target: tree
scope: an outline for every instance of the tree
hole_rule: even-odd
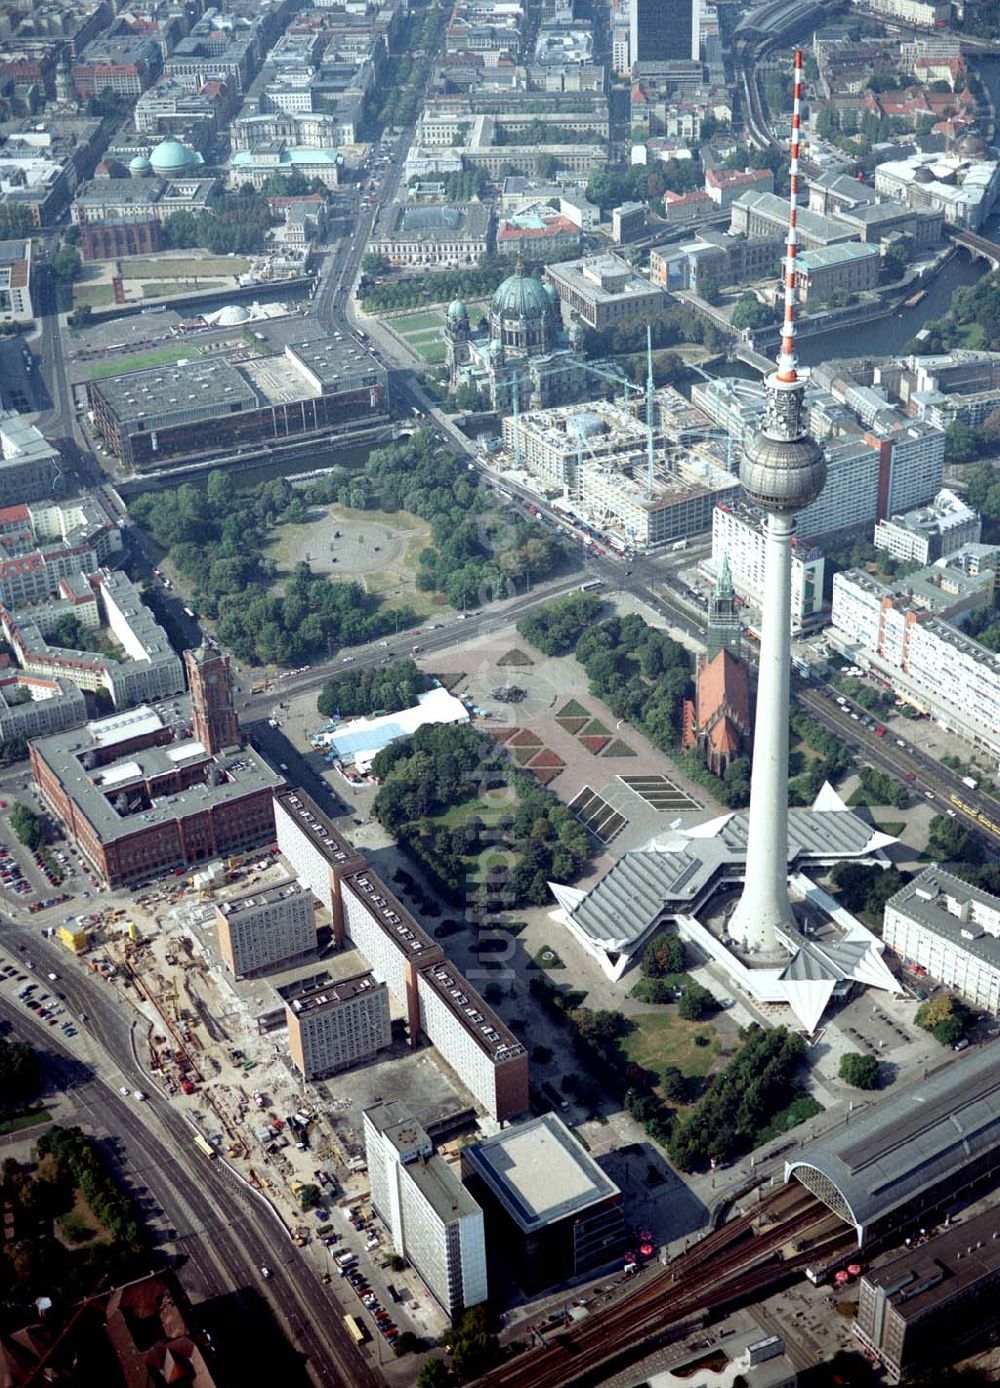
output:
[[[311,1183],[301,1185],[298,1195],[301,1208],[306,1212],[318,1207],[322,1202],[322,1193],[318,1185]]]
[[[668,1099],[681,1103],[685,1102],[688,1096],[689,1084],[683,1073],[677,1066],[668,1065],[660,1073],[660,1087],[664,1095]]]
[[[52,257],[51,266],[54,273],[61,279],[70,280],[76,279],[82,267],[82,261],[79,251],[71,246],[63,245]]]
[[[394,1353],[399,1357],[407,1353],[412,1353],[419,1349],[421,1343],[417,1335],[411,1331],[403,1331],[397,1337],[393,1344]]]
[[[362,257],[361,264],[361,269],[364,274],[372,276],[378,276],[387,273],[391,268],[388,259],[380,254],[369,252]]]
[[[962,1003],[950,994],[943,992],[921,1005],[915,1016],[916,1024],[931,1034],[943,1045],[953,1046],[962,1038],[970,1020],[968,1011]]]
[[[31,1046],[25,1043],[0,1037],[0,1108],[9,1112],[16,1111],[37,1094],[40,1082],[40,1078],[37,1055]]]
[[[435,1356],[425,1361],[417,1376],[416,1382],[417,1388],[449,1388],[454,1381],[450,1372],[444,1360]]]
[[[721,286],[717,278],[709,274],[705,274],[698,277],[697,288],[698,295],[706,302],[711,305],[717,305],[721,298]]]
[[[641,965],[643,975],[653,978],[662,978],[667,975],[682,973],[686,966],[686,950],[683,942],[674,931],[663,931],[651,941],[644,952]]]
[[[686,1020],[698,1021],[712,1011],[717,1010],[718,1004],[712,993],[700,984],[692,983],[683,988],[678,1003],[678,1009],[680,1016]]]
[[[740,331],[758,328],[771,321],[773,315],[750,291],[743,294],[734,309],[730,319],[733,328]]]
[[[11,813],[10,818],[11,828],[20,842],[33,851],[36,851],[46,843],[48,838],[47,824],[44,819],[23,805],[17,804]]]
[[[928,847],[931,853],[946,861],[978,865],[984,861],[984,851],[980,840],[968,830],[956,819],[940,815],[932,819],[929,830]]]
[[[91,324],[93,317],[93,309],[91,305],[87,304],[79,304],[69,313],[67,319],[68,325],[72,328],[84,328]]]
[[[898,280],[903,276],[910,263],[910,253],[904,244],[894,243],[887,247],[883,257],[883,265],[889,280]]]
[[[945,431],[945,449],[947,461],[962,463],[971,461],[979,454],[980,444],[975,431],[961,419],[955,419]]]
[[[847,1083],[861,1090],[874,1090],[878,1088],[880,1080],[878,1060],[873,1056],[860,1053],[848,1053],[841,1056],[838,1069],[839,1077]]]

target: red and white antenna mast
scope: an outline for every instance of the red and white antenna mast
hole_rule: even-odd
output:
[[[790,160],[789,216],[785,263],[784,319],[780,352],[778,359],[777,382],[792,384],[798,382],[797,361],[795,350],[795,309],[797,293],[797,228],[799,160],[803,58],[801,49],[796,49],[795,54]]]

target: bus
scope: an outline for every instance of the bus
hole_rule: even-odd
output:
[[[346,1314],[343,1318],[344,1324],[355,1346],[360,1346],[368,1339],[368,1335],[364,1327],[354,1315],[350,1314]]]
[[[604,584],[602,580],[598,579],[586,581],[579,585],[579,591],[584,592],[603,588]]]
[[[214,1159],[216,1155],[215,1151],[205,1137],[200,1133],[196,1133],[193,1140],[196,1147],[201,1153],[210,1159]]]

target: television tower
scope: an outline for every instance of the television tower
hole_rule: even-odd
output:
[[[795,59],[790,171],[789,221],[785,263],[784,321],[777,370],[767,378],[763,428],[748,444],[740,468],[740,481],[750,501],[766,512],[764,588],[744,891],[729,923],[729,935],[753,952],[771,952],[777,945],[775,929],[794,924],[788,891],[788,794],[789,672],[791,645],[791,544],[795,529],[795,515],[818,497],[825,483],[827,468],[822,448],[809,436],[803,417],[804,381],[796,367],[795,326],[798,180],[802,73],[802,52],[797,49]]]

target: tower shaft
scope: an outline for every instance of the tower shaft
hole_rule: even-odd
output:
[[[777,945],[775,930],[793,921],[788,891],[788,822],[789,674],[791,627],[790,586],[791,564],[791,542],[795,527],[794,516],[774,513],[768,515],[765,548],[765,569],[745,883],[744,890],[729,925],[730,934],[752,951],[772,951]]]

